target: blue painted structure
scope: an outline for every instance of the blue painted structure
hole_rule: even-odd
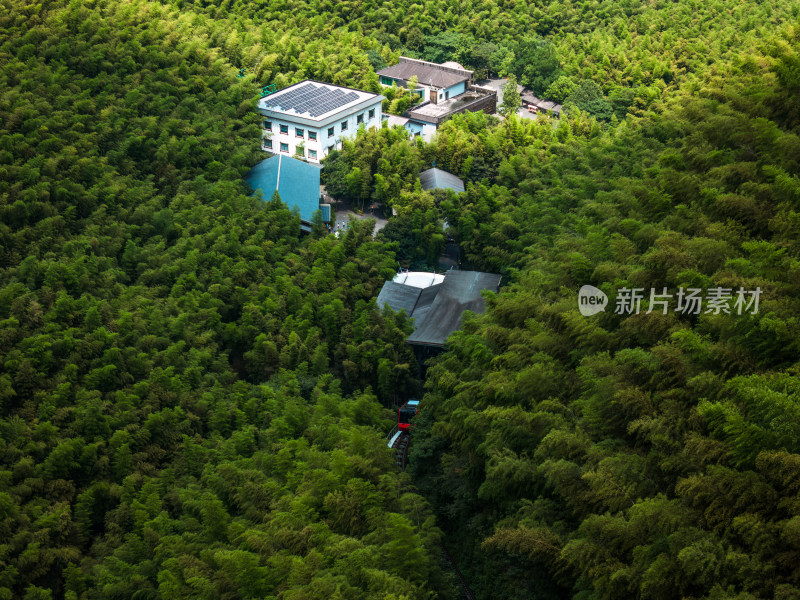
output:
[[[330,206],[320,206],[320,167],[280,154],[259,162],[245,175],[245,180],[255,193],[261,189],[263,200],[270,200],[277,189],[282,201],[290,208],[298,207],[301,220],[309,224],[315,211],[322,208],[324,221],[327,213],[327,219],[330,220]]]
[[[409,120],[406,125],[406,128],[410,130],[414,134],[422,134],[423,130],[423,123],[415,121]]]
[[[452,98],[457,95],[466,92],[466,82],[462,81],[444,89],[441,93],[441,99],[444,100]]]

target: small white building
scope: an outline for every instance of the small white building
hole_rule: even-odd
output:
[[[306,80],[265,96],[258,103],[258,109],[262,116],[262,149],[276,154],[281,153],[300,158],[305,158],[311,162],[318,162],[334,148],[340,149],[342,138],[354,138],[360,126],[381,128],[383,95],[330,84]]]

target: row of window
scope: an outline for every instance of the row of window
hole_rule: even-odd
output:
[[[299,138],[305,138],[305,129],[295,127],[295,136]],[[289,126],[284,124],[280,124],[279,129],[280,133],[288,135],[289,131]],[[314,131],[308,131],[308,139],[312,141],[317,140],[317,133]],[[272,131],[272,122],[268,120],[264,120],[264,128],[269,131]]]
[[[289,126],[285,124],[280,124],[279,128],[280,134],[289,135]],[[299,138],[305,138],[305,131],[301,128],[295,127],[295,136]],[[308,131],[308,139],[312,141],[317,140],[317,133],[313,131]],[[268,120],[264,120],[264,128],[268,131],[272,131],[272,122]],[[359,113],[356,118],[357,124],[358,125],[364,122],[364,113]],[[340,131],[346,131],[348,128],[348,121],[344,120],[340,125]],[[328,136],[332,138],[335,134],[335,127],[333,126],[328,128]],[[369,110],[368,115],[368,119],[372,120],[375,116],[375,108]]]
[[[273,146],[273,141],[270,139],[264,139],[264,145],[266,149],[272,150]],[[279,146],[281,152],[289,153],[289,148],[287,143],[280,143]],[[317,159],[317,151],[309,149],[308,152],[308,158],[313,159]],[[294,150],[296,155],[305,156],[305,151],[302,147],[298,147]]]

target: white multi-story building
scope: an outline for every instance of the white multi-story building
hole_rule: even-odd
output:
[[[366,128],[381,127],[382,113],[381,109],[384,96],[360,90],[306,80],[263,97],[258,104],[258,108],[263,117],[262,125],[263,131],[262,149],[276,154],[281,153],[297,157],[303,157],[312,162],[318,162],[334,148],[341,149],[341,139],[354,137],[362,123]]]

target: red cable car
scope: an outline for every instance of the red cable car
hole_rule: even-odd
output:
[[[411,426],[410,421],[417,413],[419,409],[419,400],[416,399],[412,399],[400,407],[398,411],[398,428],[402,431],[408,431]]]

